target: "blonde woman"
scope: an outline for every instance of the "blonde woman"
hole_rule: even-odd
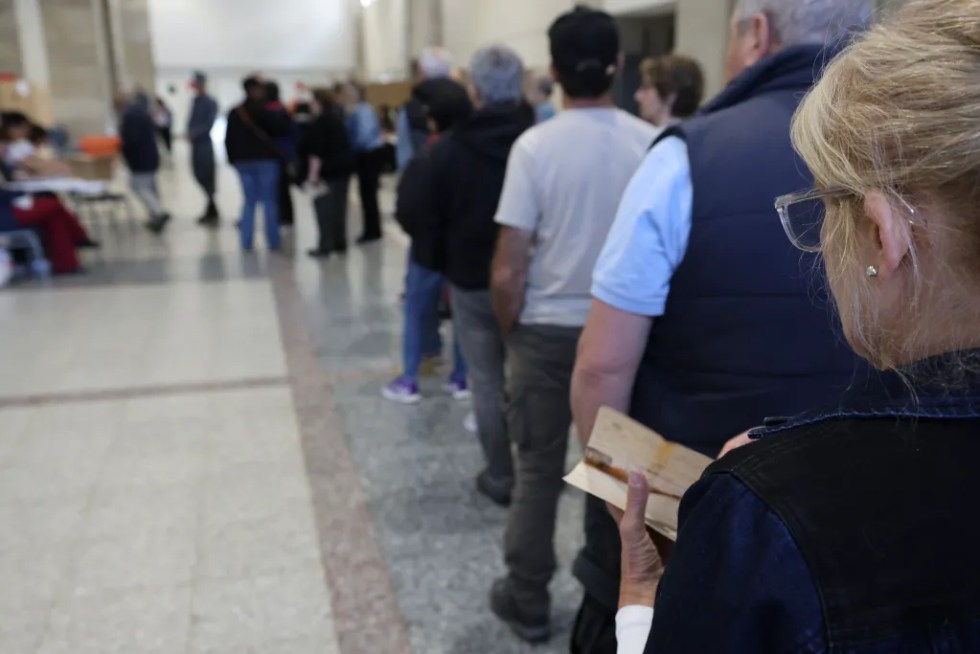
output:
[[[911,0],[887,22],[875,28],[834,61],[798,111],[793,125],[793,142],[815,177],[815,189],[779,198],[775,203],[789,238],[800,250],[821,251],[847,340],[858,353],[884,372],[880,393],[851,393],[830,411],[818,411],[754,433],[757,441],[728,453],[688,493],[682,505],[680,534],[665,573],[642,524],[648,488],[644,474],[631,475],[630,507],[620,525],[624,545],[619,652],[848,652],[980,652],[980,529],[974,514],[980,479],[974,468],[980,456],[980,59],[980,0]]]

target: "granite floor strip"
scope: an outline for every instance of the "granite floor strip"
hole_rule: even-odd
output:
[[[362,483],[344,434],[343,426],[333,404],[333,388],[316,354],[290,261],[272,260],[269,270],[273,286],[292,392],[312,494],[323,565],[331,598],[335,631],[342,654],[411,654],[411,648],[404,618],[398,604],[390,576],[376,541]]]
[[[241,390],[286,385],[289,380],[282,376],[271,376],[222,381],[161,384],[133,387],[60,392],[19,396],[0,396],[0,409],[16,407],[43,406],[55,404],[121,400],[160,396],[194,394],[199,393]]]

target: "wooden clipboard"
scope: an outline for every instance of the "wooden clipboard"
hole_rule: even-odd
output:
[[[599,412],[584,458],[564,478],[566,482],[621,509],[626,505],[628,471],[637,467],[645,472],[650,485],[650,496],[646,511],[646,522],[648,527],[672,540],[676,540],[679,503],[686,490],[699,479],[705,469],[713,460],[693,450],[668,441],[658,434],[624,415],[605,406]]]

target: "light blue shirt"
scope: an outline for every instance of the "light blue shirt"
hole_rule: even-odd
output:
[[[672,277],[685,255],[691,230],[693,193],[689,160],[686,143],[678,137],[669,137],[656,145],[646,156],[625,190],[616,217],[594,269],[592,291],[593,297],[619,310],[638,315],[656,317],[664,314]]]
[[[377,149],[383,145],[383,140],[379,118],[374,108],[368,102],[360,102],[354,108],[348,118],[348,130],[352,149],[356,152],[363,152]]]
[[[396,148],[396,162],[399,171],[403,170],[414,155],[414,150],[411,130],[406,109],[403,107],[398,112],[396,122],[396,135],[397,139]]]

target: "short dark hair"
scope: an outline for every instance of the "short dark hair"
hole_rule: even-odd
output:
[[[271,102],[278,102],[280,99],[280,89],[279,84],[272,80],[265,81],[266,98]]]
[[[644,85],[653,87],[664,100],[674,94],[675,100],[671,110],[672,115],[678,118],[687,118],[693,116],[702,102],[704,87],[704,78],[700,65],[692,58],[680,55],[672,54],[643,60],[639,66]]]
[[[557,73],[558,81],[567,96],[574,98],[597,98],[607,93],[612,87],[619,59],[619,34],[615,21],[610,14],[584,6],[576,6],[573,10],[559,16],[551,25],[548,32],[552,62]]]
[[[12,111],[0,113],[0,124],[7,128],[26,125],[30,125],[31,122],[27,115],[18,111]]]
[[[249,95],[254,90],[260,87],[264,90],[265,84],[259,75],[250,75],[244,79],[242,83],[244,91]]]

